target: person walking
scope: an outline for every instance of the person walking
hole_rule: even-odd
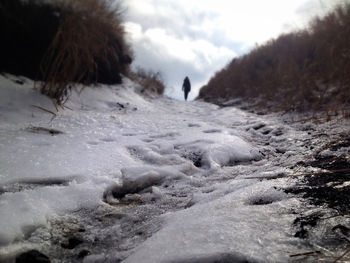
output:
[[[184,97],[187,102],[188,93],[191,91],[191,86],[190,81],[188,77],[189,76],[186,76],[183,83],[182,87],[182,91],[184,91]]]

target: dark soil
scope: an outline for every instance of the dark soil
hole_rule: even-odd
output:
[[[25,252],[20,255],[17,257],[15,262],[18,263],[49,263],[51,262],[49,258],[47,256],[36,250],[31,250],[26,252]]]
[[[83,243],[83,240],[79,239],[81,238],[71,237],[71,239],[70,237],[66,243],[62,243],[61,246],[63,248],[68,249],[72,249]]]
[[[323,207],[333,209],[335,213],[340,215],[347,214],[350,209],[350,184],[346,184],[350,181],[350,159],[346,156],[329,155],[325,156],[319,154],[315,156],[314,160],[303,163],[303,165],[315,167],[327,170],[323,173],[317,173],[305,176],[301,180],[300,184],[288,189],[285,189],[286,192],[301,195],[309,205],[316,207]],[[303,238],[307,238],[310,228],[315,227],[323,216],[321,213],[315,213],[307,216],[301,215],[295,219],[294,224],[300,229],[296,232],[295,237]],[[350,140],[349,138],[339,142],[335,143],[329,147],[330,150],[335,152],[344,147],[348,147],[350,144]]]
[[[350,164],[347,158],[331,156],[329,157],[316,157],[315,160],[309,163],[311,166],[329,170],[329,172],[313,175],[307,175],[302,180],[302,184],[286,190],[288,193],[300,194],[310,202],[310,204],[317,206],[322,206],[324,205],[330,208],[336,209],[338,212],[343,213],[350,210],[350,204],[349,200],[350,196],[350,186],[341,186],[345,183],[350,181]]]

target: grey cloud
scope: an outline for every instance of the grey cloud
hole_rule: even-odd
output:
[[[194,98],[200,87],[196,84],[204,83],[213,72],[215,66],[206,66],[203,71],[200,71],[195,68],[193,64],[181,60],[174,57],[169,54],[163,53],[160,49],[155,47],[151,40],[143,39],[144,40],[134,43],[134,46],[137,59],[137,64],[134,66],[142,65],[142,67],[155,71],[159,71],[162,75],[169,89],[166,93],[177,99],[182,99],[183,97],[181,89],[182,81],[185,76],[189,76],[194,90],[190,93],[190,98]],[[200,58],[202,64],[204,62],[205,58]],[[215,69],[219,71],[219,68]]]
[[[224,47],[237,53],[241,53],[244,46],[244,43],[236,43],[227,39],[224,32],[218,28],[214,30],[205,28],[203,25],[205,21],[212,21],[218,18],[218,15],[210,11],[190,10],[175,1],[152,0],[153,6],[156,10],[156,15],[150,16],[135,8],[129,7],[126,11],[125,18],[126,22],[130,22],[141,25],[143,36],[132,43],[136,57],[134,66],[141,66],[143,68],[161,72],[169,88],[166,92],[177,99],[182,98],[181,87],[183,79],[187,74],[190,78],[195,92],[190,93],[190,98],[196,95],[196,90],[198,91],[201,84],[204,84],[211,76],[216,71],[225,65],[232,57],[223,58],[219,55],[210,58],[214,61],[208,61],[203,52],[192,50],[196,57],[195,61],[189,62],[185,60],[181,60],[176,54],[171,54],[167,53],[165,47],[167,43],[156,43],[143,35],[149,29],[161,28],[168,34],[179,40],[188,39],[191,41],[200,40],[206,41],[218,48]],[[195,68],[195,64],[200,66]]]
[[[195,25],[201,27],[204,20],[212,20],[218,17],[218,14],[210,12],[203,12],[192,10],[191,11],[182,9],[180,5],[173,2],[166,2],[162,1],[161,5],[167,7],[171,13],[167,13],[161,12],[154,16],[149,16],[142,13],[137,12],[137,10],[129,8],[127,11],[126,20],[142,25],[143,31],[156,27],[161,27],[167,30],[171,34],[180,38],[184,36],[189,36],[193,38],[204,37],[209,40],[210,33],[204,28],[199,32],[190,27]],[[154,1],[156,7],[158,1]]]
[[[297,15],[298,15],[304,20],[308,21],[314,17],[318,15],[322,16],[328,12],[336,6],[340,4],[349,3],[350,3],[350,0],[309,0],[298,8],[296,11]]]

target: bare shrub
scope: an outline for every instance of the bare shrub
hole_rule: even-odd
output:
[[[120,18],[120,6],[112,7],[111,2],[104,0],[72,0],[58,1],[54,4],[62,10],[59,28],[48,50],[41,63],[40,69],[44,80],[41,86],[41,91],[61,104],[67,96],[68,88],[73,83],[79,83],[88,84],[100,82],[109,84],[116,83],[121,83],[121,78],[120,73],[126,73],[131,62],[130,51],[124,39],[124,30]]]
[[[165,85],[162,77],[160,73],[160,72],[147,71],[143,69],[139,68],[136,71],[131,73],[130,75],[133,80],[140,84],[142,88],[142,92],[150,93],[155,94],[161,95],[163,94],[165,89]]]
[[[69,88],[77,83],[89,84],[98,83],[112,84],[121,83],[121,74],[127,74],[131,59],[131,51],[125,40],[125,33],[121,22],[122,12],[121,6],[110,0],[32,0],[28,1],[18,0],[0,0],[0,31],[2,38],[0,42],[0,71],[29,77],[43,82],[38,83],[42,92],[55,100],[57,104],[62,104],[68,95]]]

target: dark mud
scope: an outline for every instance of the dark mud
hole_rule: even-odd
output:
[[[308,212],[306,209],[305,214],[298,215],[294,221],[294,225],[296,229],[294,236],[303,239],[309,239],[314,233],[316,228],[326,220],[332,218],[339,217],[343,217],[350,213],[350,159],[348,154],[344,151],[344,147],[349,147],[350,143],[350,138],[348,138],[334,143],[326,148],[330,151],[326,154],[318,153],[313,160],[301,163],[306,167],[313,167],[322,169],[322,171],[302,177],[297,185],[285,190],[286,192],[302,196],[305,201],[305,205],[310,208]],[[330,223],[331,231],[326,235],[322,236],[321,242],[326,243],[335,247],[344,244],[349,245],[349,239],[342,233],[345,231],[340,231],[340,235],[336,235],[337,231],[346,229],[350,226],[338,225],[333,227]],[[309,212],[313,210],[314,208],[316,212]]]
[[[159,216],[168,212],[189,208],[192,197],[188,194],[190,190],[179,187],[174,181],[164,182],[164,196],[161,198],[152,198],[151,193],[146,193],[134,194],[135,197],[140,196],[139,200],[134,199],[131,195],[122,197],[118,203],[110,204],[104,204],[92,210],[88,209],[82,209],[75,212],[70,215],[55,219],[51,221],[50,238],[42,247],[42,253],[49,255],[53,262],[59,258],[59,262],[68,263],[83,262],[86,258],[87,262],[120,262],[126,258],[131,254],[133,249],[155,234],[163,226],[163,221]],[[44,239],[46,234],[44,228],[42,233],[38,232],[35,239]],[[87,261],[88,257],[92,257],[91,261]],[[97,257],[99,260],[92,260]]]
[[[32,250],[25,252],[18,256],[15,261],[17,263],[49,263],[51,262],[49,258],[47,256],[36,250]]]
[[[344,157],[329,156],[327,157],[316,157],[315,160],[309,163],[310,166],[316,167],[328,170],[329,172],[320,173],[320,174],[307,175],[301,180],[301,184],[285,191],[296,194],[302,194],[303,198],[307,199],[312,205],[319,206],[325,206],[337,210],[340,214],[350,210],[350,163],[348,159]]]

